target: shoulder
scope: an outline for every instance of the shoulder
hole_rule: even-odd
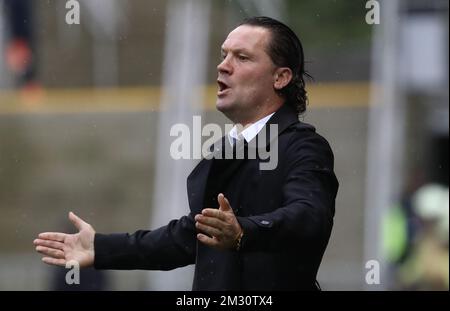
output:
[[[321,163],[321,166],[333,167],[334,155],[329,143],[326,138],[319,134],[313,125],[300,121],[288,127],[285,134],[287,136],[285,153],[286,151],[286,156],[295,162],[302,161],[311,161],[313,158],[315,163]]]
[[[299,122],[293,124],[288,127],[285,131],[288,139],[288,145],[311,144],[318,145],[322,145],[327,147],[331,149],[327,139],[326,139],[316,131],[316,129],[313,125],[303,122],[299,121]]]

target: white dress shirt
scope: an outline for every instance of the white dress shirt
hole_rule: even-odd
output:
[[[231,145],[234,145],[234,140],[240,141],[243,137],[247,143],[251,141],[253,138],[257,136],[257,135],[265,125],[270,118],[275,112],[274,112],[269,115],[268,115],[252,124],[251,125],[246,127],[242,132],[238,133],[238,128],[236,125],[232,128],[228,134],[228,138],[230,142]]]

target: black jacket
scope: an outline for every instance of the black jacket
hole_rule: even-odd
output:
[[[95,234],[95,268],[100,269],[135,269],[168,270],[192,264],[196,264],[193,285],[193,290],[314,290],[317,272],[331,233],[338,183],[333,170],[334,157],[328,142],[310,125],[299,121],[295,112],[285,104],[270,119],[258,137],[273,124],[278,124],[278,164],[274,170],[260,170],[261,159],[221,160],[204,159],[196,166],[187,179],[187,186],[190,210],[188,215],[172,221],[167,225],[154,231],[141,230],[131,234]],[[225,251],[215,250],[197,241],[194,216],[206,207],[217,207],[217,192],[223,192],[228,199],[244,231],[241,249]],[[223,137],[222,146],[227,142]]]

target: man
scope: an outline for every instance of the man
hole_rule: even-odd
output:
[[[83,266],[94,266],[98,269],[147,269],[168,270],[192,264],[196,264],[193,285],[193,290],[315,290],[317,272],[331,232],[338,183],[333,171],[333,154],[326,140],[315,132],[314,127],[298,121],[298,114],[304,112],[306,107],[306,95],[303,77],[305,73],[302,46],[296,35],[284,24],[266,17],[254,17],[246,20],[229,34],[222,46],[222,61],[218,66],[218,79],[217,108],[236,124],[242,125],[244,130],[236,125],[221,142],[221,146],[240,139],[246,149],[272,124],[277,124],[278,163],[273,170],[260,170],[261,158],[227,159],[203,159],[188,177],[187,184],[190,213],[156,230],[150,231],[139,230],[133,234],[97,234],[90,225],[70,212],[69,217],[79,230],[78,234],[43,233],[35,240],[36,250],[46,256],[42,260],[48,264],[63,265],[69,260],[76,260]]]

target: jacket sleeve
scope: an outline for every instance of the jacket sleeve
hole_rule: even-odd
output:
[[[272,212],[255,216],[237,218],[244,231],[241,247],[241,251],[284,251],[289,250],[293,251],[318,247],[323,249],[328,242],[333,222],[335,199],[338,187],[338,182],[333,171],[334,156],[328,142],[321,136],[314,132],[296,133],[291,137],[285,156],[279,159],[283,159],[286,170],[284,183],[282,187],[282,203],[280,207]]]
[[[131,235],[127,233],[117,234],[95,234],[94,247],[95,252],[94,267],[97,269],[118,269],[129,270],[136,269],[159,270],[169,270],[195,263],[196,243],[196,234],[193,216],[190,214],[177,220],[170,221],[168,225],[152,231],[144,230],[140,230]]]

